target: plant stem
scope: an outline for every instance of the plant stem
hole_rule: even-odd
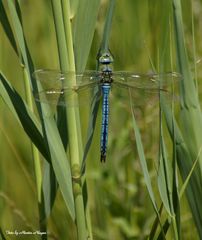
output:
[[[75,205],[76,219],[78,239],[81,240],[87,239],[84,206],[81,181],[80,176],[80,157],[79,140],[78,138],[80,129],[77,124],[79,121],[77,111],[73,108],[67,108],[66,112],[67,116],[69,147],[71,164],[73,184],[74,197]],[[56,0],[52,0],[53,11],[54,15],[55,24],[60,61],[61,70],[65,72],[67,71],[71,71],[75,72],[75,67],[74,58],[72,37],[70,20],[69,13],[69,1],[62,1],[65,8],[62,12],[62,6],[60,1]],[[73,75],[71,79],[65,79],[64,85],[69,87],[76,84],[76,77]],[[65,96],[67,101],[71,99],[72,100],[77,101],[77,95],[76,93],[71,96]],[[65,35],[64,20],[64,16],[67,26]],[[65,9],[65,14],[63,17],[63,12]]]
[[[42,179],[41,166],[40,162],[39,153],[37,149],[32,142],[31,145],[34,161],[34,166],[36,179],[37,189],[38,202],[40,203],[41,201],[41,193]],[[33,106],[32,97],[29,80],[27,72],[25,67],[23,65],[23,71],[25,87],[26,97],[27,103],[31,111],[34,111]]]
[[[64,28],[66,40],[67,52],[69,64],[68,70],[74,72],[76,72],[75,60],[73,48],[73,40],[71,24],[70,20],[70,5],[69,0],[62,0],[63,19],[64,23]],[[77,108],[75,108],[76,119],[77,123],[76,123],[78,131],[77,132],[78,141],[79,145],[79,149],[80,159],[82,158],[83,154],[83,150],[82,137],[80,129],[81,129],[80,122],[80,118],[79,109]],[[76,77],[74,80],[76,84]]]
[[[42,190],[42,175],[40,159],[39,152],[38,150],[32,142],[31,143],[32,154],[34,161],[34,166],[36,182],[37,190],[38,212],[39,210],[39,221],[40,231],[46,232],[46,224],[44,220],[43,208],[42,199],[42,194],[41,196]],[[31,111],[34,111],[32,97],[30,86],[28,73],[24,65],[23,66],[23,73],[25,86],[25,90],[27,103]],[[47,239],[46,235],[42,235],[42,239],[46,240]]]

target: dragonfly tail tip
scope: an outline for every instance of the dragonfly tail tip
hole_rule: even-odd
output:
[[[100,161],[103,162],[107,161],[106,160],[106,154],[102,153],[101,154]]]

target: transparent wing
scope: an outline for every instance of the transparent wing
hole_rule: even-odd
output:
[[[179,73],[173,72],[164,73],[156,74],[141,74],[126,72],[117,72],[113,73],[113,78],[114,82],[112,82],[116,85],[119,85],[119,87],[131,88],[131,89],[135,88],[136,90],[141,89],[139,90],[144,90],[149,92],[156,91],[168,91],[171,86],[172,88],[173,84],[175,84],[181,79],[181,75]]]
[[[89,104],[94,94],[100,91],[101,96],[100,85],[100,80],[101,76],[99,72],[94,71],[90,71],[83,73],[78,73],[70,72],[62,73],[58,71],[48,70],[39,70],[34,73],[34,76],[40,84],[40,89],[44,89],[33,95],[37,101],[39,101],[53,105],[69,106],[71,107],[81,105]],[[72,81],[76,82],[72,87]]]
[[[166,73],[160,74],[141,74],[125,72],[115,72],[113,75],[113,86],[112,91],[116,96],[117,98],[124,102],[129,100],[129,97],[132,102],[133,106],[139,107],[140,106],[153,105],[159,100],[160,94],[163,96],[166,102],[170,103],[173,101],[178,101],[177,84],[181,80],[181,75],[177,73],[173,72]]]

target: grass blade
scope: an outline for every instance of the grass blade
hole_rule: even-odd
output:
[[[79,4],[76,16],[73,20],[73,40],[75,48],[75,58],[76,70],[80,72],[82,72],[85,68],[91,45],[95,28],[98,12],[100,4],[100,0],[93,0],[95,1],[88,0],[84,0],[79,2]]]
[[[176,42],[177,58],[178,66],[179,70],[183,77],[183,81],[180,82],[180,93],[181,103],[180,101],[181,108],[180,112],[181,118],[182,131],[182,135],[179,135],[179,130],[176,135],[179,140],[175,140],[172,135],[173,142],[180,141],[181,144],[176,145],[177,159],[180,172],[184,180],[185,180],[191,169],[194,161],[196,159],[201,146],[202,138],[202,134],[200,131],[202,123],[202,115],[195,85],[190,69],[186,50],[184,37],[182,15],[181,2],[178,0],[172,0],[174,22],[174,26]],[[199,163],[199,167],[195,169],[190,180],[189,187],[187,187],[187,194],[189,203],[192,211],[193,217],[197,227],[200,237],[202,237],[201,224],[202,226],[202,213],[200,210],[200,203],[202,199],[201,182],[202,182],[201,175],[202,163],[202,159],[200,156]]]
[[[70,157],[70,162],[72,170],[70,173],[73,188],[76,192],[74,192],[74,199],[76,219],[77,225],[77,229],[78,239],[82,239],[86,238],[86,224],[85,219],[84,206],[82,192],[81,181],[78,181],[79,171],[80,167],[81,145],[81,139],[80,121],[78,111],[73,108],[68,108],[66,112],[68,131],[68,137]],[[74,71],[75,69],[74,54],[73,50],[70,12],[69,8],[70,4],[68,0],[60,2],[55,0],[52,0],[52,6],[54,17],[55,26],[57,38],[57,42],[59,54],[60,65],[62,71],[67,71],[69,70]],[[65,84],[69,86],[76,83],[76,78],[72,78],[68,83],[66,79]],[[67,6],[67,9],[62,9],[62,6]],[[75,100],[77,99],[76,93],[74,96]],[[65,26],[70,26],[69,28],[65,28]],[[67,21],[65,25],[63,21]],[[68,100],[68,96],[65,96],[67,100]]]
[[[16,36],[20,49],[23,59],[24,62],[26,66],[28,73],[30,79],[31,74],[29,66],[29,64],[27,56],[27,47],[26,47],[24,35],[22,26],[19,18],[13,1],[12,0],[8,0],[8,4],[11,15],[12,21],[14,25],[14,28]]]
[[[44,142],[42,130],[42,128],[34,115],[29,109],[18,93],[13,89],[2,73],[0,73],[0,81],[1,79],[0,86],[0,92],[1,96],[17,120],[21,125],[24,129],[27,134],[37,147],[46,159],[48,160],[48,153],[47,148]]]
[[[144,177],[148,192],[154,209],[158,217],[159,215],[158,210],[155,199],[154,194],[153,192],[151,183],[149,173],[147,166],[146,159],[144,153],[143,145],[142,144],[141,137],[138,126],[137,125],[135,118],[134,111],[131,105],[132,116],[133,126],[135,135],[136,143],[137,148],[140,161]]]
[[[199,158],[199,157],[201,154],[202,147],[201,146],[199,153],[198,152],[198,156],[197,158],[193,164],[193,165],[188,175],[181,188],[180,193],[180,198],[181,198],[185,191],[187,187],[191,177],[198,162]]]
[[[71,12],[70,15],[72,20],[77,13],[78,8],[79,4],[80,1],[78,0],[70,0],[70,8]]]
[[[6,240],[6,239],[0,226],[0,240]]]
[[[190,163],[192,162],[192,157],[183,138],[179,128],[175,120],[172,120],[172,114],[169,110],[168,108],[164,108],[164,113],[166,117],[166,121],[170,135],[171,135],[172,138],[172,126],[174,123],[175,133],[175,140],[174,144],[176,145],[176,150],[178,166],[183,179],[185,181],[191,169]],[[202,198],[202,193],[200,181],[201,182],[199,169],[195,168],[195,171],[193,171],[189,184],[187,186],[187,194],[189,203],[197,226],[199,227],[201,223],[200,211]],[[200,228],[198,228],[199,234],[201,234],[201,232]]]
[[[149,240],[151,240],[155,239],[155,235],[159,224],[159,220],[157,215],[153,223],[149,236]],[[161,206],[159,210],[159,215],[161,215],[163,208],[163,204],[161,204]],[[166,233],[165,234],[166,236]]]
[[[180,207],[178,192],[178,183],[177,172],[176,153],[175,144],[173,144],[173,154],[172,161],[169,160],[167,156],[166,147],[164,142],[163,129],[161,125],[161,132],[160,136],[161,140],[160,145],[161,153],[159,170],[158,181],[159,193],[160,191],[161,198],[167,211],[171,217],[173,227],[175,235],[175,239],[180,239],[180,212],[179,205]],[[173,121],[173,117],[172,117],[170,125],[172,126],[172,134],[175,140],[175,131]],[[160,102],[162,105],[163,99],[164,98],[160,98]],[[175,114],[171,111],[173,116]],[[168,104],[167,106],[163,106],[165,107],[169,107]]]
[[[99,53],[100,55],[103,51],[106,52],[109,50],[109,41],[111,29],[113,13],[114,13],[115,6],[116,0],[110,0],[110,1],[109,5],[106,19],[103,33],[103,36],[100,48],[100,53]]]
[[[18,51],[17,46],[12,29],[9,22],[4,6],[2,1],[0,1],[0,21],[3,27],[4,31],[6,34],[16,54],[18,55]]]
[[[173,172],[171,166],[168,166],[168,161],[166,149],[162,134],[162,129],[161,132],[161,137],[160,135],[161,141],[160,145],[161,147],[161,154],[159,162],[158,177],[158,186],[159,192],[165,208],[169,214],[170,215],[174,214],[173,213],[172,200],[171,202],[170,196],[171,198],[170,193],[172,193],[172,178]]]
[[[98,99],[99,99],[99,90],[95,95],[93,99],[91,104],[90,119],[88,125],[87,138],[84,150],[84,152],[81,167],[81,174],[83,175],[85,172],[86,161],[87,155],[91,145],[94,133],[96,121],[99,108],[99,103],[100,103]]]
[[[62,141],[53,116],[50,109],[48,112],[47,106],[45,110],[44,108],[43,110],[43,103],[42,105],[42,109],[46,116],[43,120],[44,122],[46,137],[48,144],[51,158],[51,162],[57,179],[59,185],[64,199],[67,207],[72,218],[73,219],[75,219],[74,204],[73,198],[72,181],[71,172],[68,160],[67,159],[66,153],[64,149]]]
[[[73,219],[75,215],[74,211],[74,207],[72,187],[71,180],[70,167],[66,158],[64,150],[63,145],[61,145],[61,140],[59,135],[58,130],[54,121],[50,119],[43,120],[42,121],[43,130],[49,132],[44,132],[44,135],[48,142],[51,159],[56,176],[68,209]],[[33,69],[33,65],[31,59],[27,46],[24,36],[23,30],[20,19],[15,8],[13,1],[9,0],[8,3],[12,18],[15,29],[16,35],[21,53],[27,70],[28,77],[30,81],[30,84],[35,91],[37,91],[37,87],[36,83],[31,74]],[[37,105],[38,107],[39,113],[42,119],[42,114],[45,115],[50,110],[45,106],[41,109],[39,102]],[[53,148],[57,149],[59,151],[57,154]]]
[[[158,236],[157,240],[161,240],[165,239],[164,234],[165,236],[170,226],[171,223],[172,222],[167,219],[164,224],[163,227],[163,233],[162,230]]]
[[[56,179],[54,170],[52,165],[45,161],[44,163],[44,167],[43,184],[43,198],[45,210],[44,214],[44,218],[47,219],[51,212],[56,196],[58,188],[58,185]]]

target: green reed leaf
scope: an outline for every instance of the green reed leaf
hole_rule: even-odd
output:
[[[43,195],[44,207],[43,212],[45,209],[44,215],[44,219],[47,219],[48,217],[51,213],[52,208],[54,204],[58,188],[58,185],[56,179],[55,172],[53,166],[46,161],[44,161],[44,166],[43,185]]]
[[[78,8],[79,4],[80,1],[78,0],[70,0],[70,9],[71,13],[70,11],[71,19],[73,19],[77,13]]]
[[[157,215],[153,223],[149,236],[149,240],[151,240],[155,239],[155,235],[158,227],[159,225],[159,218]],[[161,204],[161,206],[159,210],[159,215],[161,215],[163,208],[163,204]]]
[[[73,198],[72,179],[69,161],[68,161],[66,153],[56,124],[52,111],[48,106],[49,105],[41,103],[42,109],[42,111],[44,115],[43,119],[45,130],[44,132],[48,145],[51,161],[54,171],[56,177],[63,196],[65,202],[71,216],[73,220],[75,219],[74,202]],[[55,180],[50,178],[50,180],[49,185],[52,181],[56,181]],[[54,176],[52,173],[52,177]]]
[[[190,153],[178,126],[176,122],[173,118],[172,111],[167,108],[163,108],[164,113],[166,118],[166,122],[168,127],[169,132],[172,138],[173,129],[173,125],[174,123],[175,133],[174,143],[176,146],[177,162],[183,179],[186,180],[187,177],[190,172],[191,168],[190,163],[192,163],[192,157]],[[187,186],[187,191],[188,199],[196,224],[199,227],[201,221],[200,212],[200,207],[202,199],[202,191],[200,181],[201,181],[200,174],[200,169],[195,167],[195,171],[192,172],[192,176],[190,177],[190,181],[188,185]],[[198,229],[200,235],[200,229]]]
[[[77,13],[74,19],[73,26],[73,35],[74,49],[76,68],[77,71],[82,72],[85,68],[87,61],[91,45],[92,42],[96,24],[98,12],[100,4],[100,0],[93,0],[95,1],[88,0],[84,0],[79,2]]]
[[[6,238],[0,226],[0,240],[6,240]]]
[[[44,115],[49,111],[48,106],[44,106],[41,109],[40,103],[37,103],[39,114],[42,120],[42,124],[43,134],[44,138],[43,141],[48,143],[49,152],[46,157],[47,160],[51,158],[51,162],[53,166],[55,173],[57,179],[63,196],[68,209],[69,209],[70,214],[73,219],[75,218],[73,195],[69,162],[66,160],[66,155],[62,144],[61,146],[61,141],[56,124],[53,120],[49,119],[44,120]],[[33,90],[37,92],[37,85],[35,80],[32,75],[33,70],[34,70],[32,61],[25,39],[20,17],[18,15],[20,10],[18,7],[18,13],[12,0],[8,0],[8,4],[16,36],[23,60],[25,64],[26,69],[28,73],[28,77]],[[55,150],[59,151],[56,154]],[[49,185],[50,189],[51,187],[50,183]]]
[[[16,42],[14,36],[12,29],[7,16],[4,6],[2,1],[0,1],[0,21],[3,27],[4,31],[6,34],[16,54],[18,55],[18,51]]]
[[[131,106],[132,116],[133,126],[135,135],[136,143],[137,148],[140,161],[140,162],[142,169],[145,181],[150,198],[155,211],[158,217],[159,215],[158,210],[155,199],[154,194],[151,183],[149,172],[147,166],[146,157],[145,159],[144,151],[141,139],[141,137],[138,126],[137,125],[135,118],[134,111]]]
[[[46,145],[45,145],[42,133],[42,128],[37,120],[35,116],[30,110],[26,104],[17,92],[10,84],[2,73],[0,73],[0,94],[6,104],[15,117],[16,119],[21,125],[24,129],[27,134],[43,155],[48,161],[49,157],[48,159],[48,153]]]
[[[112,24],[112,20],[115,7],[116,1],[117,0],[110,0],[110,1],[107,14],[104,28],[103,35],[100,48],[100,53],[109,51],[109,43],[111,28]]]
[[[185,181],[187,176],[190,173],[193,163],[197,158],[199,151],[201,147],[202,138],[202,134],[200,130],[202,123],[202,115],[197,92],[196,90],[195,83],[192,77],[188,60],[185,44],[185,40],[183,26],[182,14],[181,1],[177,0],[172,0],[173,8],[174,26],[176,42],[177,57],[178,67],[183,76],[183,80],[180,84],[181,90],[181,103],[180,101],[181,106],[180,115],[181,119],[182,133],[183,145],[178,145],[176,146],[178,165],[182,176]],[[188,199],[192,212],[194,220],[196,224],[199,235],[202,237],[202,232],[201,228],[202,222],[202,211],[200,211],[200,203],[202,199],[202,191],[201,187],[202,181],[201,175],[202,167],[202,158],[200,155],[199,159],[199,163],[192,174],[190,181],[187,187],[187,193]]]
[[[19,45],[22,56],[28,72],[29,77],[31,75],[30,71],[29,64],[27,56],[26,46],[24,36],[23,29],[17,12],[13,1],[12,0],[8,0],[8,4],[11,15],[13,26],[14,24],[14,30],[16,35],[17,41]]]
[[[165,142],[164,144],[162,137],[161,139],[161,144],[162,154],[160,157],[159,161],[158,178],[158,187],[161,198],[163,202],[164,206],[169,214],[172,215],[172,208],[170,204],[172,204],[172,201],[170,201],[170,194],[172,191],[171,186],[172,180],[170,176],[168,176],[171,170],[170,168],[169,170],[167,154],[165,147]]]
[[[168,231],[171,224],[171,223],[172,222],[167,219],[163,225],[163,232],[162,230],[158,236],[157,240],[164,240],[165,238],[165,236]]]

